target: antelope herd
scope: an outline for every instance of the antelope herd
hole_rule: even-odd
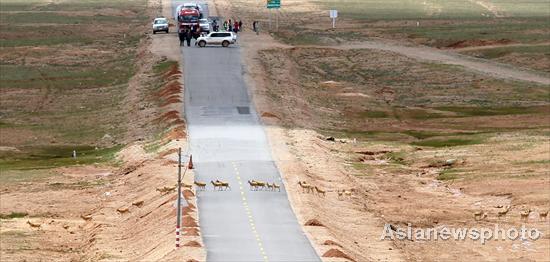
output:
[[[281,191],[281,185],[274,182],[270,183],[270,182],[255,180],[248,180],[249,188],[252,191]],[[325,197],[328,192],[333,192],[324,189],[318,186],[310,184],[305,181],[299,181],[298,184],[302,189],[302,192],[315,194],[319,196]],[[224,182],[219,180],[211,181],[210,182],[216,191],[232,190],[228,182]],[[354,189],[345,189],[341,190],[336,191],[339,200],[347,199],[351,199],[353,194]],[[198,181],[193,181],[197,191],[202,191],[206,190],[206,183]]]
[[[266,189],[270,191],[273,191],[278,190],[280,193],[280,185],[276,184],[275,182],[271,183],[267,182],[252,180],[248,180],[250,181],[247,181],[250,187],[250,190],[255,191],[263,190]]]
[[[310,193],[325,197],[327,192],[332,192],[321,188],[315,185],[309,184],[308,182],[304,181],[299,181],[298,184],[301,188],[303,193]],[[347,198],[350,199],[352,198],[353,190],[354,189],[345,189],[341,190],[336,190],[337,195],[339,200],[342,200]]]
[[[498,205],[494,207],[497,208],[496,216],[498,220],[499,219],[506,216],[509,212],[511,210],[511,206],[509,205],[505,206],[501,205]],[[530,214],[534,211],[533,210],[524,206],[520,212],[519,211],[520,219],[520,220],[524,222],[528,222]],[[481,210],[474,211],[473,216],[474,216],[474,220],[478,221],[483,220],[488,217],[488,213],[480,209]],[[538,213],[540,222],[541,221],[546,221],[548,216],[548,210],[543,211],[539,209]]]

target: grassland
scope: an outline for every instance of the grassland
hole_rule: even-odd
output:
[[[493,47],[496,49],[487,48],[479,52],[464,50],[464,54],[490,59],[548,73],[550,33],[548,25],[548,15],[550,11],[550,1],[546,0],[531,1],[527,0],[511,1],[492,0],[479,2],[462,0],[458,1],[430,0],[391,0],[387,1],[373,0],[344,0],[340,1],[328,0],[311,0],[320,10],[337,9],[339,13],[337,29],[330,29],[329,18],[321,17],[316,13],[300,12],[285,15],[280,30],[273,34],[281,41],[295,45],[332,45],[346,43],[352,41],[363,41],[373,37],[389,38],[406,42],[431,46],[436,48],[460,50],[469,47]],[[509,48],[505,45],[524,45]]]
[[[42,169],[60,166],[108,161],[124,142],[126,129],[123,100],[127,93],[129,79],[135,72],[136,49],[148,17],[145,0],[116,1],[97,0],[52,2],[7,0],[0,3],[0,72],[0,83],[2,95],[0,99],[1,135],[0,146],[5,147],[0,153],[0,170]],[[71,150],[76,150],[79,156],[76,160],[71,158]]]
[[[386,52],[369,50],[299,49],[265,51],[261,54],[265,66],[275,82],[267,92],[270,97],[282,104],[288,105],[291,112],[283,119],[297,119],[291,115],[303,115],[305,119],[298,118],[293,124],[305,128],[313,128],[329,135],[361,138],[370,140],[389,141],[436,148],[482,144],[493,135],[503,132],[515,132],[519,130],[537,130],[540,134],[549,125],[542,120],[550,109],[549,88],[541,85],[493,79],[469,72],[459,67],[421,63],[412,59]],[[298,92],[303,99],[295,99],[285,93]],[[279,79],[277,75],[290,76],[290,80]]]

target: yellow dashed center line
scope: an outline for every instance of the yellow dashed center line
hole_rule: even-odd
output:
[[[243,205],[245,209],[251,228],[252,232],[254,235],[258,244],[260,252],[265,262],[268,262],[268,258],[263,247],[263,244],[257,231],[254,222],[248,203],[246,199],[244,190],[242,184],[243,184],[240,177],[239,171],[235,162],[231,162],[235,170],[236,176],[237,179],[239,184],[239,188],[241,193]]]

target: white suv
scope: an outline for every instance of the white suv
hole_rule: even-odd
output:
[[[231,32],[213,32],[209,34],[208,35],[199,37],[196,41],[200,47],[204,47],[207,45],[217,45],[221,44],[223,47],[227,47],[231,44],[235,44],[237,39],[237,37],[235,33]]]
[[[167,33],[169,33],[169,23],[167,19],[165,18],[155,18],[153,22],[153,34],[156,34],[156,32],[163,31]]]

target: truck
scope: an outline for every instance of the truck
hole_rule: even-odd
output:
[[[183,30],[187,28],[194,28],[200,30],[200,23],[199,19],[202,19],[202,14],[198,5],[194,4],[185,4],[177,7],[176,16],[176,20],[178,21],[179,31]]]

